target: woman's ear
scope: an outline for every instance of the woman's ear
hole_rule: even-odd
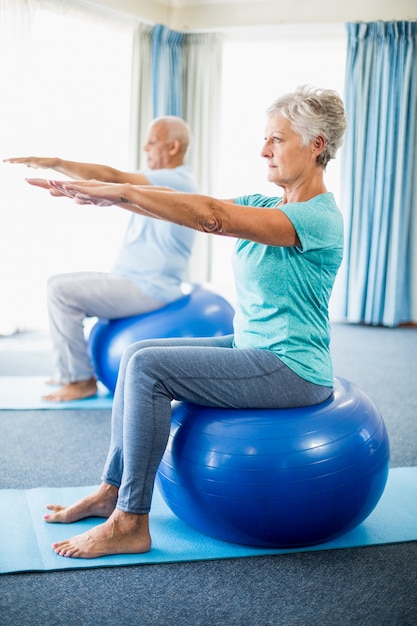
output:
[[[320,135],[316,137],[315,137],[312,143],[313,148],[313,152],[317,158],[324,150],[326,146],[326,142],[325,138],[321,135]]]

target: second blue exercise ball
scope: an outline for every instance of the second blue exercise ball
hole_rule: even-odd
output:
[[[200,285],[193,287],[188,294],[160,309],[144,314],[120,319],[108,320],[99,320],[92,328],[88,342],[89,350],[97,378],[112,392],[115,390],[120,361],[124,351],[128,346],[140,340],[156,338],[220,336],[233,333],[233,325],[234,309],[222,296]]]

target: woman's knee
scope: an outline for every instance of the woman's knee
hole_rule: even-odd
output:
[[[151,347],[141,348],[134,350],[132,346],[127,349],[124,355],[119,373],[118,380],[122,381],[123,386],[127,388],[140,390],[142,399],[153,397],[160,392],[166,396],[166,391],[165,386],[160,384],[163,379],[163,372],[161,369],[161,352],[155,350]]]
[[[129,366],[133,368],[136,372],[141,371],[148,371],[153,370],[155,365],[160,360],[160,356],[156,357],[155,352],[152,345],[149,345],[147,341],[141,341],[135,344],[134,344],[127,349],[127,354],[126,355]]]
[[[140,340],[142,341],[135,342],[128,346],[124,351],[122,357],[122,361],[130,361],[130,360],[134,355],[145,347],[147,347],[151,342],[148,340]]]
[[[128,367],[133,367],[136,371],[141,368],[142,355],[144,350],[153,346],[152,340],[142,340],[132,344],[125,349],[122,355],[119,370],[119,377],[124,375]]]

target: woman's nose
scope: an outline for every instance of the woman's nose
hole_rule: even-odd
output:
[[[261,150],[261,156],[266,158],[271,156],[271,150],[269,146],[267,141],[266,140]]]

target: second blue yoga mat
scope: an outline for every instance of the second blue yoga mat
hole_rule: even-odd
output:
[[[67,402],[51,402],[42,400],[42,396],[50,393],[59,387],[50,386],[45,383],[47,376],[0,376],[0,410],[63,410],[61,409],[84,410],[111,409],[113,396],[100,382],[97,395],[89,398]]]

